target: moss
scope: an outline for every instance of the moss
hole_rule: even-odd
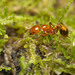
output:
[[[0,56],[1,56],[3,52],[4,59],[7,60],[0,65],[5,66],[1,68],[1,72],[3,69],[8,70],[12,70],[13,74],[15,74],[17,75],[17,73],[20,75],[28,74],[29,75],[49,75],[52,71],[52,73],[61,74],[62,72],[72,74],[72,75],[75,74],[74,69],[75,71],[75,30],[74,32],[75,26],[74,27],[75,21],[75,16],[70,13],[75,13],[73,9],[69,7],[73,7],[75,6],[70,4],[73,2],[75,4],[73,1],[73,0],[68,1],[67,6],[66,4],[66,8],[64,4],[66,3],[58,4],[61,2],[57,2],[60,0],[54,1],[56,0],[25,0],[15,0],[9,1],[5,0],[1,0],[0,7],[1,5],[0,12],[1,10],[0,15]],[[57,25],[59,21],[60,22],[64,22],[69,31],[69,33],[68,37],[64,38],[65,37],[61,36],[59,32],[58,33],[57,32],[58,36],[54,35],[49,35],[45,37],[42,36],[38,37],[42,32],[37,33],[39,34],[34,35],[30,35],[29,30],[32,26],[36,25],[36,24],[40,26],[43,24],[48,24],[48,26],[50,21],[51,23],[52,21],[53,25]],[[64,9],[63,10],[62,4],[64,7]],[[71,9],[72,9],[72,11],[68,11]],[[37,42],[37,40],[36,40],[39,37],[39,38]],[[63,2],[65,0],[61,1]],[[10,67],[10,68],[8,67],[9,65]],[[62,8],[60,8],[61,6]],[[18,69],[19,67],[19,71]],[[10,34],[12,35],[9,35]]]

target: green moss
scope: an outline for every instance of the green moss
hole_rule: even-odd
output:
[[[30,60],[28,63],[25,61],[25,57],[23,55],[22,57],[21,55],[20,60],[21,72],[20,71],[19,75],[24,75],[26,71],[29,66],[33,61],[34,60]]]
[[[3,66],[5,67],[0,66],[0,71],[4,70],[9,71],[7,70],[11,70],[11,67]]]
[[[20,48],[21,47],[25,49],[24,53],[19,54],[24,56],[21,56],[20,58],[20,62],[21,72],[20,70],[19,75],[24,75],[26,72],[29,75],[42,75],[40,74],[49,75],[50,73],[51,72],[61,73],[63,72],[73,74],[75,74],[75,55],[75,46],[73,45],[75,42],[75,30],[74,32],[75,26],[75,16],[69,13],[71,13],[71,10],[68,14],[67,12],[69,11],[71,4],[74,1],[72,0],[68,1],[67,6],[66,5],[65,9],[61,8],[56,8],[59,6],[63,7],[61,6],[65,4],[60,5],[58,4],[59,5],[55,4],[58,2],[55,0],[25,0],[15,0],[9,1],[5,0],[1,0],[0,7],[1,5],[0,11],[3,11],[1,12],[0,13],[0,55],[1,53],[1,52],[5,52],[4,46],[6,47],[8,46],[12,48],[12,53],[14,53],[13,51],[15,50],[16,54]],[[62,22],[66,23],[66,27],[68,28],[69,32],[69,33],[68,37],[64,38],[58,31],[58,36],[54,35],[49,35],[45,37],[41,36],[39,37],[38,41],[36,40],[38,37],[42,32],[41,32],[36,35],[30,35],[29,30],[31,27],[37,24],[40,26],[43,24],[48,24],[49,26],[49,22],[52,22],[54,26],[58,24],[58,22]],[[3,70],[1,69],[10,70],[12,69],[7,67],[6,67],[2,67],[0,70],[1,71]],[[30,65],[32,65],[33,64],[32,69],[29,73],[27,70],[29,67],[30,69]],[[10,31],[12,30],[12,33],[8,31],[8,28],[11,28]],[[9,34],[6,34],[6,30],[8,33]],[[15,35],[13,35],[14,32]],[[14,59],[12,58],[11,58],[12,60]],[[3,65],[6,66],[6,65],[7,64]],[[69,27],[70,25],[70,29]],[[37,48],[38,46],[38,50]],[[5,6],[7,7],[4,7]],[[54,7],[55,6],[57,7]],[[12,41],[13,40],[15,41]],[[13,43],[14,42],[16,43]],[[24,57],[25,56],[27,57]],[[9,64],[10,66],[10,63]]]

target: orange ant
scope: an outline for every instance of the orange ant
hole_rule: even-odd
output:
[[[42,36],[46,36],[49,35],[47,34],[54,35],[58,32],[59,29],[61,35],[64,37],[67,37],[68,35],[68,30],[64,25],[63,23],[58,24],[60,25],[54,26],[54,29],[51,25],[53,24],[50,22],[49,25],[41,25],[41,27],[38,25],[36,25],[31,28],[30,29],[30,34],[36,34],[40,32],[38,31],[42,31],[43,32]]]

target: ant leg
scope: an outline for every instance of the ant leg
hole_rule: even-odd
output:
[[[50,21],[49,24],[50,28],[52,24]]]
[[[40,36],[47,36],[49,34],[47,33],[42,33],[44,34],[40,34],[37,38],[35,43],[37,46],[37,42]]]
[[[39,38],[41,35],[41,33],[37,38],[35,43],[37,46],[37,42]]]
[[[56,32],[55,36],[56,35],[58,40],[57,44],[58,42],[57,48],[58,46],[57,50],[58,48],[57,53],[59,50],[59,44],[60,46],[59,42],[59,38],[60,38],[58,34]]]
[[[41,35],[41,34],[37,37],[36,41],[38,41],[38,40]]]
[[[57,32],[55,35],[58,37],[58,36]]]
[[[47,33],[42,33],[44,34],[40,34],[37,38],[37,42],[39,38],[41,36],[47,36],[49,34]]]
[[[47,33],[43,33],[42,36],[47,36],[49,34]]]

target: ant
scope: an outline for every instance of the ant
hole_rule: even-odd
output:
[[[53,35],[58,35],[55,33],[57,33],[59,29],[60,33],[63,37],[67,37],[68,35],[68,30],[64,24],[62,23],[61,23],[56,26],[55,24],[53,29],[52,25],[51,27],[52,23],[50,21],[49,25],[44,25],[46,24],[42,25],[41,24],[41,28],[39,25],[36,25],[31,28],[30,29],[30,34],[33,34],[31,35],[39,33],[39,31],[42,31],[43,32],[42,36],[47,36],[48,34]]]

